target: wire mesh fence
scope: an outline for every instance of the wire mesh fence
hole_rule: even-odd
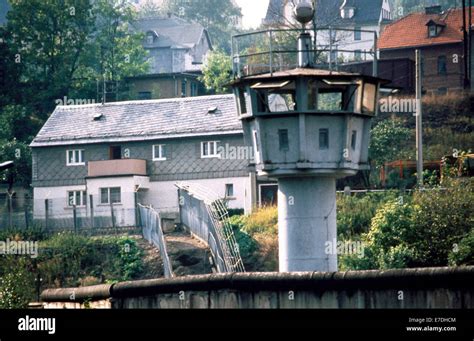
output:
[[[99,195],[89,195],[82,191],[73,191],[61,197],[34,199],[28,196],[17,197],[7,194],[0,197],[0,230],[38,228],[50,233],[68,231],[78,233],[101,234],[116,234],[140,231],[137,227],[137,212],[135,208],[134,193],[121,193],[120,197],[106,197]]]
[[[229,215],[224,203],[216,194],[201,186],[194,184],[178,183],[177,186],[179,190],[180,216],[181,223],[191,230],[192,233],[204,241],[209,247],[218,272],[245,272],[245,270],[240,253],[240,249],[228,220]]]
[[[148,242],[156,247],[160,252],[161,257],[163,261],[164,273],[166,278],[170,278],[174,276],[171,263],[168,254],[165,240],[163,230],[161,224],[161,218],[159,213],[151,207],[146,207],[140,204],[138,205],[139,213],[139,217],[140,225],[142,228],[143,236]]]

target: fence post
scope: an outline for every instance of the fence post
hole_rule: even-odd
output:
[[[9,226],[11,230],[13,227],[13,210],[12,199],[13,193],[8,192],[8,201],[9,219]]]
[[[111,199],[110,202],[111,216],[112,224],[112,228],[114,228],[115,230],[116,226],[115,219],[114,215],[113,204]]]
[[[26,201],[24,205],[24,209],[25,221],[26,229],[30,228],[29,227],[29,198],[26,198]]]
[[[76,205],[73,205],[73,219],[74,233],[77,234],[77,209]]]
[[[136,191],[134,191],[134,195],[135,209],[135,228],[138,228],[139,224],[139,214],[138,197],[138,192]]]
[[[49,227],[49,200],[47,199],[45,199],[45,230],[47,231]]]
[[[90,214],[91,224],[91,230],[95,229],[94,228],[94,210],[93,199],[93,195],[89,195]]]

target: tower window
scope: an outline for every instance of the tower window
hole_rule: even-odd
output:
[[[329,130],[327,129],[320,129],[319,132],[319,148],[320,150],[324,150],[329,148]]]
[[[355,131],[352,131],[351,142],[351,146],[352,150],[354,150],[355,152],[357,145],[357,131],[353,130]]]
[[[447,73],[447,61],[446,56],[439,56],[438,59],[438,74],[441,75],[446,75]]]
[[[280,151],[288,151],[289,149],[289,141],[288,130],[286,129],[285,129],[277,131],[279,132],[279,147]]]

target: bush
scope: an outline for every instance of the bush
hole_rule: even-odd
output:
[[[453,249],[455,244],[459,244],[464,237],[469,234],[474,226],[474,178],[465,180],[443,180],[444,189],[436,189],[429,191],[416,191],[414,197],[414,203],[416,210],[416,215],[413,228],[416,232],[413,244],[417,251],[417,256],[416,263],[420,266],[447,266],[449,255]]]
[[[398,192],[394,191],[393,192],[377,193],[368,193],[361,196],[350,196],[342,195],[338,196],[337,205],[337,223],[338,233],[341,239],[350,239],[356,236],[369,231],[372,218],[374,217],[379,207],[388,201],[394,199],[399,196]]]
[[[246,270],[249,271],[274,271],[278,269],[278,240],[277,235],[278,227],[278,210],[274,207],[261,209],[248,216],[232,216],[229,220],[234,232]]]
[[[129,280],[137,278],[143,270],[143,255],[135,240],[125,237],[90,238],[70,233],[62,233],[54,236],[40,245],[41,252],[38,267],[44,279],[44,285],[60,287],[81,285],[82,279],[88,276],[98,278],[103,282],[107,281],[118,281]]]
[[[48,238],[48,235],[44,229],[40,227],[33,227],[25,229],[2,229],[0,232],[0,240],[6,241],[7,239],[19,241],[42,241]]]
[[[23,257],[18,258],[18,257],[11,256],[3,259],[2,263],[3,266],[0,272],[0,309],[26,309],[30,301],[34,301],[34,275],[30,270],[28,260]]]
[[[468,266],[474,266],[474,227],[467,236],[460,241],[459,245],[455,245],[449,256],[449,261],[450,265],[455,266],[459,266],[463,265]]]
[[[257,233],[262,233],[276,236],[278,233],[278,207],[267,207],[266,208],[262,208],[256,211],[247,217],[245,221],[245,225],[242,230],[252,236]]]
[[[449,264],[465,264],[472,261],[473,253],[471,236],[474,223],[474,190],[474,179],[468,180],[452,180],[447,184],[445,189],[436,188],[426,191],[419,191],[415,192],[412,202],[401,203],[396,201],[388,203],[379,209],[371,224],[371,229],[363,238],[366,244],[365,258],[361,260],[354,258],[342,258],[345,267],[373,269],[386,269],[391,268],[445,266]],[[453,253],[457,245],[459,249],[458,253]]]
[[[116,242],[119,247],[119,266],[121,275],[119,279],[124,281],[136,279],[140,275],[143,270],[144,266],[143,261],[143,253],[141,249],[137,245],[136,241],[128,237],[122,237]]]

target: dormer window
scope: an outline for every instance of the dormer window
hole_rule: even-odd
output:
[[[154,31],[148,31],[146,34],[146,42],[149,46],[150,45],[154,44],[155,40],[158,36]]]
[[[437,30],[435,25],[431,25],[430,27],[429,25],[429,37],[436,37],[437,35]]]
[[[354,17],[355,9],[356,8],[350,7],[342,7],[341,10],[341,18],[346,19],[352,19]]]
[[[427,24],[428,30],[428,37],[430,38],[434,38],[439,36],[445,26],[444,24],[435,22],[434,20],[430,20]]]

